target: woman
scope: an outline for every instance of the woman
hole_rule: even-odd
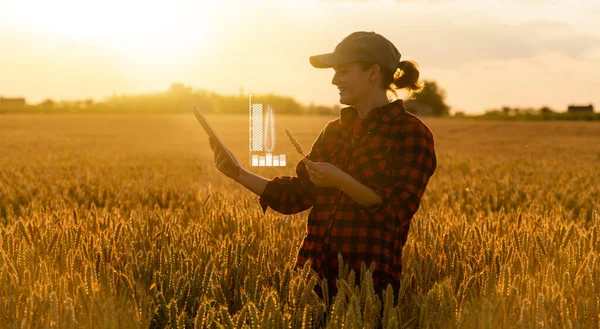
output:
[[[412,93],[420,91],[418,67],[411,61],[400,61],[400,54],[392,43],[378,33],[361,31],[350,34],[340,42],[332,53],[310,56],[310,63],[317,68],[334,68],[335,72],[332,83],[339,88],[340,103],[348,106],[340,110],[340,117],[329,122],[319,135],[305,161],[300,161],[296,168],[297,177],[283,176],[268,180],[243,169],[234,171],[221,150],[215,149],[214,141],[210,140],[218,169],[259,196],[259,201],[264,213],[268,207],[283,214],[292,214],[311,208],[307,223],[307,233],[298,252],[296,264],[301,267],[307,260],[322,277],[327,278],[330,296],[335,295],[339,253],[359,277],[362,261],[368,266],[374,261],[373,281],[378,295],[390,284],[397,290],[402,270],[402,248],[406,241],[411,219],[418,209],[427,184],[436,167],[433,135],[427,126],[415,116],[407,112],[401,98],[390,102],[387,97],[388,89],[396,96],[395,88],[406,89]]]

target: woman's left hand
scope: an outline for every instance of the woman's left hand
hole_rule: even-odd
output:
[[[332,187],[339,188],[347,174],[342,170],[330,163],[326,162],[322,162],[304,161],[311,180],[315,185],[323,187]]]

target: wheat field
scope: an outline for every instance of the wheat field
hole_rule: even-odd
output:
[[[191,115],[2,115],[0,119],[0,328],[306,328],[324,326],[328,328],[477,328],[600,328],[600,124],[589,122],[496,122],[438,119],[423,119],[434,133],[438,165],[412,224],[404,253],[403,280],[396,300],[388,289],[381,302],[375,297],[368,274],[359,287],[350,285],[355,274],[341,271],[339,294],[332,300],[318,300],[312,287],[322,284],[310,269],[294,270],[295,255],[304,233],[308,211],[288,216],[269,211],[263,216],[256,196],[216,171],[206,135]],[[330,117],[277,117],[276,151],[289,155],[287,168],[250,168],[265,178],[293,174],[300,156],[286,138],[282,128],[288,127],[307,150]],[[248,169],[248,124],[246,116],[207,116],[242,164]]]

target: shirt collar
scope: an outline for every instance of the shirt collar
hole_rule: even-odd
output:
[[[380,107],[375,108],[371,110],[363,120],[366,121],[371,121],[387,123],[391,123],[395,122],[397,118],[401,115],[406,112],[406,108],[402,99],[398,99]],[[351,106],[345,107],[340,110],[340,120],[342,125],[353,124],[355,119],[358,115],[357,109]]]

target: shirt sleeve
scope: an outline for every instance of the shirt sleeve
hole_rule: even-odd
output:
[[[422,123],[409,124],[405,129],[404,139],[395,145],[392,163],[393,184],[385,186],[369,185],[382,199],[381,203],[368,207],[358,205],[359,211],[368,217],[380,222],[390,217],[404,222],[411,219],[420,206],[420,202],[430,178],[434,173],[437,163],[434,147],[434,140],[431,131]]]
[[[303,161],[299,161],[296,167],[296,172],[297,176],[278,176],[269,181],[259,199],[259,203],[264,214],[269,207],[278,212],[284,214],[294,214],[305,210],[313,206],[315,198],[315,186],[312,182]],[[311,152],[306,157],[311,160],[314,160],[315,150],[321,145],[325,131],[325,127],[321,132],[311,148]]]

